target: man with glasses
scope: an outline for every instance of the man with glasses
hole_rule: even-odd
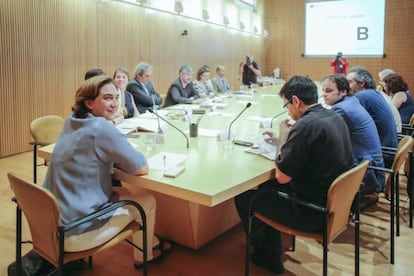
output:
[[[318,102],[317,88],[313,81],[305,77],[295,76],[288,81],[282,88],[279,94],[292,119],[297,122],[290,129],[286,143],[281,145],[280,153],[276,156],[275,165],[275,178],[266,182],[259,186],[258,190],[251,190],[239,195],[235,198],[235,204],[242,221],[245,230],[247,230],[248,222],[248,207],[253,196],[262,189],[279,190],[295,195],[300,198],[318,205],[325,206],[329,187],[333,180],[352,166],[352,150],[347,126],[342,118],[338,114],[331,110],[323,108]],[[260,194],[252,204],[252,211],[256,211],[280,223],[305,231],[313,231],[317,232],[322,230],[322,215],[305,210],[288,200],[269,192]],[[252,245],[256,251],[250,256],[252,262],[256,265],[267,269],[276,274],[282,273],[284,269],[281,259],[282,247],[280,232],[272,228],[268,227],[252,239]],[[253,233],[263,224],[255,220],[252,226]],[[272,136],[271,140],[276,143],[279,141]]]

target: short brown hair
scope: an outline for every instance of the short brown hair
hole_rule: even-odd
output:
[[[86,118],[90,111],[85,104],[85,100],[93,100],[98,97],[101,88],[106,84],[111,83],[115,86],[115,84],[112,78],[104,75],[96,76],[89,79],[84,82],[78,89],[75,96],[75,103],[72,107],[72,110],[76,118]]]

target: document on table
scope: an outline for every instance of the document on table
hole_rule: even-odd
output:
[[[212,137],[216,138],[220,132],[224,132],[222,130],[212,129],[198,128],[198,134],[199,136]],[[185,130],[184,132],[185,134],[189,134],[189,130]]]
[[[155,118],[148,118],[132,117],[134,118],[130,118],[126,119],[115,127],[122,133],[127,134],[133,131],[138,129],[140,130],[154,132],[158,132],[159,127],[160,127],[163,134],[167,131],[168,127],[166,123]]]
[[[188,158],[188,155],[174,153],[168,152],[161,152],[147,159],[148,163],[150,169],[163,170],[168,170],[177,166],[181,163]]]

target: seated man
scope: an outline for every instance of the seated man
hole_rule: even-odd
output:
[[[388,147],[397,148],[398,144],[397,137],[397,129],[395,123],[396,122],[390,118],[393,118],[392,112],[382,95],[375,90],[375,83],[372,76],[364,67],[358,66],[354,66],[349,71],[346,77],[349,83],[351,94],[356,96],[361,104],[372,117],[376,125],[380,140],[381,146]],[[383,154],[384,161],[387,168],[390,168],[394,159],[394,155],[390,154]]]
[[[192,68],[188,65],[182,65],[179,70],[179,78],[172,83],[167,93],[166,99],[163,107],[167,107],[171,105],[178,104],[190,104],[194,102],[201,97],[199,95],[194,87],[192,80],[193,72]]]
[[[135,68],[135,75],[133,79],[127,84],[126,90],[132,94],[135,103],[138,110],[141,114],[146,112],[150,108],[156,110],[160,106],[162,102],[162,98],[158,92],[154,88],[150,79],[152,72],[152,66],[146,63],[142,62],[137,64]]]
[[[216,72],[217,76],[213,79],[212,80],[214,90],[220,93],[226,93],[230,91],[230,87],[226,79],[225,78],[225,67],[220,65],[220,66],[217,67]]]
[[[288,109],[289,114],[296,122],[290,130],[286,142],[283,146],[278,145],[281,153],[276,156],[275,165],[275,179],[270,180],[259,186],[259,189],[280,190],[293,194],[302,199],[322,206],[326,205],[328,189],[330,185],[339,175],[352,167],[352,149],[348,129],[345,122],[338,114],[331,110],[323,108],[318,102],[318,95],[317,88],[313,81],[305,77],[295,76],[288,81],[282,88],[279,94],[284,102],[284,107]],[[318,232],[322,230],[322,219],[320,214],[302,209],[290,201],[281,197],[277,197],[269,193],[265,193],[253,203],[252,209],[276,221],[301,230]],[[250,256],[253,263],[278,274],[284,271],[283,265],[281,261],[282,248],[280,232],[269,227],[255,236],[252,242],[255,252]],[[245,230],[247,230],[248,222],[248,207],[252,197],[256,194],[258,190],[251,190],[238,195],[235,199],[235,204],[242,221]],[[252,228],[254,232],[263,225],[255,219]],[[271,140],[278,142],[277,138]]]
[[[347,125],[350,133],[350,138],[352,146],[352,153],[355,164],[359,163],[364,160],[370,160],[370,165],[380,167],[384,167],[381,145],[377,130],[374,121],[367,111],[363,108],[356,97],[350,96],[349,84],[345,76],[341,74],[329,75],[321,80],[323,95],[326,104],[332,106],[332,110],[338,113],[343,118]],[[360,191],[362,195],[366,195],[383,191],[385,184],[385,173],[375,170],[367,169]],[[373,197],[374,202],[378,201],[378,197]],[[372,198],[367,196],[367,200]]]

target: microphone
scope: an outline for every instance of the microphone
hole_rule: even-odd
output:
[[[246,105],[246,106],[232,121],[229,126],[228,133],[228,138],[230,141],[231,129],[232,125],[241,115],[244,111],[252,105],[251,102],[248,102]]]
[[[270,128],[272,128],[272,126],[274,119],[275,119],[280,116],[286,113],[288,111],[286,110],[278,114],[273,117],[272,118],[270,122]]]
[[[149,108],[148,111],[153,114],[158,118],[164,121],[171,126],[177,130],[185,137],[186,141],[186,147],[189,148],[189,141],[188,137],[184,134],[184,132],[174,125],[167,120],[163,118],[155,112],[154,111],[152,108]]]
[[[153,104],[153,112],[150,111],[150,112],[158,115],[156,105],[155,106],[154,94],[155,93],[151,92],[151,96]],[[161,130],[160,120],[158,116],[157,117],[158,129],[158,133],[161,134],[162,134],[162,128]]]

